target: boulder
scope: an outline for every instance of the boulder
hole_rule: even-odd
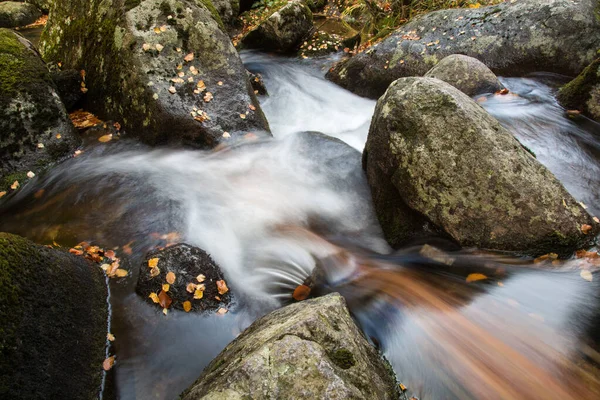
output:
[[[42,16],[41,11],[35,6],[31,4],[12,1],[4,1],[0,3],[0,28],[8,28],[19,27],[31,24],[32,23]]]
[[[335,293],[323,297],[294,304],[275,311],[255,322],[221,352],[204,371],[198,380],[180,397],[184,400],[207,399],[396,399],[399,395],[392,368],[365,339],[351,317],[341,296]]]
[[[172,302],[167,308],[184,310],[183,303],[187,301],[191,302],[191,311],[214,311],[230,304],[232,297],[230,291],[221,289],[222,293],[218,290],[217,281],[222,281],[227,285],[222,272],[218,266],[206,252],[201,249],[185,244],[179,244],[148,253],[141,267],[136,292],[150,304],[155,305],[154,301],[149,296],[153,293],[159,295],[162,289],[162,285],[168,283],[166,275],[170,272],[174,273],[175,282],[171,283],[169,289],[166,293]],[[203,298],[194,299],[194,290],[190,293],[186,290],[191,282],[195,285],[204,284]],[[150,267],[152,259],[157,259],[157,272]],[[205,275],[201,283],[197,278],[200,275]]]
[[[104,120],[120,120],[124,130],[152,145],[165,143],[195,147],[214,147],[222,140],[224,132],[229,132],[231,136],[242,135],[250,131],[268,131],[268,124],[247,79],[241,60],[227,35],[220,30],[220,19],[209,0],[146,0],[142,1],[108,0],[96,0],[86,1],[67,0],[53,3],[49,20],[40,42],[41,50],[46,60],[62,63],[63,67],[86,71],[87,92],[85,106]]]
[[[247,33],[241,40],[242,45],[247,48],[253,48],[286,53],[295,52],[302,42],[310,33],[313,27],[313,18],[312,13],[307,5],[299,0],[294,0],[286,4],[274,12],[254,29]]]
[[[0,233],[0,280],[2,287],[0,294],[0,315],[2,322],[0,326],[0,398],[9,399],[98,399],[103,385],[103,374],[102,366],[105,354],[108,321],[107,288],[103,271],[96,265],[90,264],[85,258],[75,256],[64,250],[37,245],[24,238],[6,233]]]
[[[474,58],[462,55],[456,54],[444,58],[435,66],[424,75],[427,77],[436,78],[450,84],[469,96],[472,97],[476,95],[487,93],[494,93],[504,88],[496,76],[486,65]]]
[[[396,80],[378,101],[363,155],[363,163],[372,192],[375,209],[387,239],[393,247],[398,247],[407,240],[428,230],[441,232],[463,246],[501,250],[537,255],[553,252],[564,255],[591,244],[600,227],[549,171],[504,128],[473,100],[452,86],[438,79],[413,77]]]
[[[81,100],[84,94],[82,90],[82,83],[84,83],[81,72],[73,69],[63,70],[51,71],[51,77],[57,88],[57,90],[61,100],[68,111],[72,111]]]
[[[32,4],[38,8],[38,9],[47,14],[49,11],[51,4],[53,0],[25,0],[26,3],[28,3]]]
[[[258,73],[255,74],[249,71],[247,71],[248,78],[253,89],[255,94],[260,95],[268,95],[268,92],[265,85],[262,75]]]
[[[590,117],[600,122],[600,59],[597,59],[582,71],[583,72],[573,80],[559,90],[557,97],[562,106],[568,109],[576,109],[581,111]]]
[[[328,79],[362,96],[376,98],[382,95],[390,83],[401,77],[423,75],[447,55],[462,54],[479,59],[498,75],[519,76],[530,72],[545,71],[575,75],[596,58],[600,33],[600,21],[597,16],[598,0],[573,1],[569,0],[520,0],[476,9],[456,9],[442,10],[426,14],[401,27],[382,42],[359,54],[338,64],[327,75]]]
[[[236,22],[236,20],[240,12],[240,4],[239,0],[212,0],[212,2],[221,19],[225,25],[231,25]]]
[[[28,41],[10,29],[0,29],[0,179],[4,181],[22,180],[28,171],[36,173],[43,167],[72,153],[78,145],[80,140],[57,93],[57,89],[52,80],[49,71],[37,52]],[[7,189],[0,187],[0,192]]]

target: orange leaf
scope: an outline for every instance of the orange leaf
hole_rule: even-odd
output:
[[[171,271],[167,273],[166,277],[166,281],[170,284],[174,284],[176,280],[176,275],[172,272]]]
[[[164,284],[162,285],[162,289],[164,292],[168,292],[170,288],[170,285],[168,284]]]
[[[192,61],[194,58],[194,53],[191,53],[187,54],[184,58],[185,61],[188,62]]]
[[[5,191],[0,191],[0,198],[6,195],[7,192]]]
[[[194,299],[202,299],[204,291],[200,289],[196,289],[194,293]]]
[[[300,285],[295,288],[295,289],[292,296],[295,300],[300,301],[307,299],[310,295],[311,289],[309,286],[304,285]]]
[[[105,371],[109,371],[113,366],[115,361],[115,356],[111,356],[111,357],[106,358],[103,363],[103,368]]]
[[[128,275],[128,271],[123,269],[117,269],[116,272],[116,276],[120,278],[125,277]]]
[[[228,292],[229,290],[224,280],[218,280],[220,281],[216,281],[217,289],[219,293],[220,294],[222,295]]]
[[[15,180],[10,187],[12,190],[16,190],[20,185],[18,181],[16,180]]]
[[[196,286],[198,286],[194,283],[188,283],[188,285],[186,287],[186,291],[190,293],[192,293],[196,290]]]
[[[108,134],[100,137],[98,139],[99,142],[104,142],[102,143],[108,142],[112,140],[112,134]]]
[[[152,292],[148,297],[152,299],[154,303],[159,303],[160,300],[159,299],[158,295],[156,293]]]
[[[592,230],[592,226],[587,224],[585,224],[581,226],[581,231],[585,234],[587,234],[591,232]]]
[[[172,302],[172,300],[168,294],[167,295],[166,291],[162,291],[158,294],[158,298],[160,306],[165,309],[169,308]]]
[[[466,279],[466,282],[472,282],[482,280],[484,280],[488,278],[486,275],[479,273],[471,273],[473,274],[469,274]]]
[[[191,302],[190,301],[186,301],[184,302],[183,303],[183,308],[185,312],[189,312],[191,310],[192,306]]]
[[[202,283],[205,279],[205,275],[201,274],[199,274],[196,278],[199,283]]]
[[[111,333],[107,333],[107,340],[112,342],[113,341],[115,340],[115,336]]]
[[[148,266],[151,268],[157,267],[159,260],[159,258],[153,258],[148,260]]]

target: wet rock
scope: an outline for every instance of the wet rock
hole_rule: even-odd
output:
[[[40,46],[45,59],[62,63],[63,67],[86,71],[86,108],[104,120],[122,121],[123,129],[150,145],[167,144],[197,147],[214,147],[221,142],[224,131],[233,136],[251,131],[268,131],[268,124],[248,81],[240,58],[227,35],[220,30],[220,18],[209,0],[147,0],[135,2],[121,0],[85,1],[67,0],[53,3],[48,24],[40,41]]]
[[[52,398],[79,399],[97,399],[101,390],[103,373],[102,366],[105,354],[108,317],[107,290],[103,271],[83,258],[72,255],[62,249],[53,249],[35,244],[24,238],[6,233],[0,233],[0,279],[2,286],[0,293],[0,317],[2,321],[0,328],[0,399],[48,399]]]
[[[401,77],[423,75],[447,55],[462,54],[479,59],[498,75],[519,76],[529,72],[544,71],[575,75],[596,58],[600,33],[600,22],[596,15],[598,2],[594,0],[569,1],[561,0],[536,1],[532,0],[520,0],[476,9],[454,9],[437,11],[423,15],[403,26],[382,42],[359,54],[338,64],[327,75],[328,79],[362,96],[376,98],[382,95],[390,83]]]
[[[38,8],[38,9],[47,14],[50,8],[51,4],[53,0],[25,0],[26,3],[28,3],[32,4]]]
[[[219,293],[216,281],[226,281],[222,272],[218,266],[207,253],[200,249],[186,244],[178,244],[164,249],[148,253],[141,267],[136,292],[149,303],[158,307],[149,296],[153,293],[160,294],[163,284],[167,283],[167,274],[172,271],[175,276],[175,282],[171,284],[167,293],[172,300],[171,309],[184,310],[183,302],[191,301],[191,310],[196,312],[213,311],[229,305],[232,299],[231,292]],[[186,289],[189,283],[197,285],[203,284],[205,288],[202,299],[194,299],[194,293],[189,293]],[[157,257],[159,273],[153,277],[148,261]],[[203,282],[198,282],[197,277],[202,274],[205,278]]]
[[[575,109],[581,111],[588,116],[593,119],[600,122],[600,59],[597,59],[582,71],[579,76],[560,89],[557,96],[560,103],[567,109]]]
[[[494,73],[481,62],[474,58],[457,54],[446,57],[424,75],[427,77],[436,78],[450,84],[469,96],[472,97],[476,95],[487,93],[494,93],[504,88]]]
[[[230,25],[234,23],[240,12],[240,4],[239,0],[212,0],[212,4],[213,4],[221,19],[225,25]]]
[[[260,95],[268,95],[268,92],[264,83],[264,81],[261,74],[257,73],[255,74],[247,70],[248,78],[255,93],[255,94]]]
[[[79,144],[80,140],[57,93],[57,89],[52,81],[49,71],[37,52],[28,41],[13,31],[6,29],[0,29],[0,112],[0,179],[14,181],[13,176],[24,175],[29,171],[36,173],[49,164],[71,154]],[[0,187],[0,191],[7,189]]]
[[[445,82],[432,78],[401,78],[393,83],[377,103],[362,161],[371,187],[376,211],[386,237],[393,247],[399,247],[405,241],[427,230],[438,230],[463,246],[512,251],[535,255],[552,252],[564,255],[590,244],[600,227],[549,171],[491,116],[470,98]],[[584,227],[590,225],[589,233]]]
[[[57,88],[57,90],[61,100],[68,111],[73,111],[82,98],[84,94],[82,91],[82,83],[83,81],[81,72],[73,69],[67,69],[69,70],[51,71],[51,77]]]
[[[267,399],[283,398],[306,399],[397,399],[398,395],[394,375],[390,366],[366,340],[350,316],[343,299],[338,293],[294,304],[272,312],[254,323],[216,357],[192,386],[180,396],[183,400],[232,398]]]
[[[36,21],[42,14],[40,10],[35,6],[31,4],[12,1],[4,1],[0,3],[0,28],[10,28],[28,25]]]
[[[244,47],[260,49],[285,53],[295,51],[310,33],[313,27],[313,20],[312,13],[307,5],[298,0],[295,0],[288,3],[273,13],[257,27],[245,35],[241,41]]]

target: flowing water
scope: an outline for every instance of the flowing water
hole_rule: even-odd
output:
[[[41,242],[71,246],[83,240],[116,250],[121,257],[125,244],[133,248],[126,267],[133,272],[131,278],[111,281],[112,331],[116,337],[116,384],[121,399],[174,398],[189,386],[223,347],[260,316],[290,301],[292,290],[308,276],[315,264],[313,255],[324,257],[332,252],[325,241],[305,241],[281,233],[280,226],[310,226],[335,242],[374,257],[391,251],[383,239],[371,206],[368,186],[361,172],[360,157],[376,102],[360,98],[324,80],[323,75],[331,60],[305,61],[278,58],[258,53],[242,54],[248,69],[262,74],[270,95],[259,99],[276,139],[246,143],[216,152],[148,148],[123,139],[105,144],[91,142],[82,154],[37,177],[0,204],[0,231],[14,232]],[[520,345],[519,335],[533,335],[554,351],[555,359],[581,353],[581,344],[598,344],[600,293],[597,282],[587,283],[576,273],[547,273],[527,271],[496,279],[504,286],[490,285],[479,291],[468,291],[460,301],[441,307],[447,314],[480,320],[483,328],[502,333],[505,340],[544,366],[551,361]],[[479,102],[505,125],[561,180],[571,193],[589,207],[590,212],[600,216],[600,126],[584,118],[569,120],[554,99],[552,86],[559,77],[542,75],[536,77],[503,80],[515,95],[487,96]],[[449,333],[454,319],[432,326],[433,315],[441,315],[440,310],[405,306],[406,298],[377,295],[364,302],[350,301],[361,285],[339,287],[348,298],[353,312],[369,337],[380,346],[404,384],[423,399],[478,397],[477,389],[456,379],[468,362],[453,362],[458,340]],[[140,263],[147,250],[164,245],[160,235],[178,231],[182,241],[206,249],[222,268],[237,300],[227,315],[199,315],[171,312],[166,316],[134,293]],[[345,141],[355,149],[338,143],[302,131],[318,131]],[[468,355],[484,344],[473,343],[461,350]],[[412,276],[413,281],[433,288],[426,278]],[[430,278],[445,288],[443,279]],[[473,376],[486,384],[485,376]],[[473,333],[471,339],[483,338]]]

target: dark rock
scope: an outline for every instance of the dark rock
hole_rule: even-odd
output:
[[[37,52],[28,41],[13,31],[0,28],[0,179],[9,179],[14,173],[23,175],[30,171],[37,172],[49,164],[71,154],[78,145],[80,140],[57,93],[57,89],[52,81],[47,68]]]
[[[244,47],[287,53],[297,50],[301,43],[310,33],[313,27],[313,18],[312,13],[307,5],[298,0],[293,0],[277,10],[255,28],[244,36],[241,41]]]
[[[175,283],[170,285],[168,295],[172,300],[171,309],[183,310],[183,304],[186,300],[191,302],[193,311],[199,312],[216,310],[221,307],[225,307],[230,304],[232,298],[230,290],[223,295],[218,292],[216,282],[225,279],[220,269],[207,253],[200,249],[186,244],[179,244],[148,253],[141,267],[136,292],[150,304],[156,305],[148,296],[152,293],[159,293],[163,284],[167,283],[166,276],[168,272],[174,272],[176,279]],[[194,299],[194,294],[186,291],[188,283],[200,284],[196,278],[201,274],[205,275],[205,279],[202,283],[205,287],[203,299]],[[158,258],[159,275],[152,278],[148,260]]]
[[[224,24],[229,25],[233,24],[238,16],[240,12],[240,4],[239,0],[211,0],[214,6]]]
[[[97,265],[90,264],[86,259],[72,255],[66,251],[37,245],[21,237],[0,232],[0,281],[3,287],[0,296],[0,399],[98,399],[102,385],[108,319],[107,290],[104,273]]]
[[[317,12],[323,9],[327,4],[327,0],[305,0],[306,5],[309,7],[312,12]]]
[[[424,75],[427,77],[436,78],[450,84],[469,96],[472,97],[476,95],[487,93],[494,93],[504,88],[494,73],[482,63],[474,58],[456,54],[446,57]]]
[[[559,90],[557,97],[562,106],[568,109],[577,109],[593,119],[600,122],[600,59],[596,59],[577,77]]]
[[[51,4],[53,0],[25,0],[26,3],[28,3],[32,4],[38,8],[38,9],[47,14],[49,11]]]
[[[256,95],[268,95],[268,92],[264,83],[264,81],[261,74],[257,73],[255,74],[249,71],[247,71],[249,81]]]
[[[31,24],[32,23],[42,16],[42,14],[38,8],[31,4],[12,1],[4,1],[0,3],[0,28],[8,28],[19,27]]]
[[[147,143],[154,145],[166,143],[196,147],[214,147],[222,141],[224,132],[229,132],[231,136],[242,135],[250,131],[268,131],[268,124],[249,83],[242,63],[228,36],[220,30],[220,18],[209,0],[149,0],[134,2],[122,0],[88,1],[65,0],[53,3],[49,20],[39,45],[45,58],[54,62],[62,61],[63,67],[86,71],[87,92],[85,106],[104,120],[122,121],[123,129]],[[206,92],[210,92],[213,99],[204,100]],[[193,59],[186,61],[185,57],[193,52]]]
[[[404,76],[421,76],[445,57],[452,54],[462,54],[479,59],[498,75],[519,76],[529,72],[546,71],[572,75],[576,75],[597,57],[600,23],[597,17],[598,0],[569,1],[561,0],[520,0],[476,9],[454,9],[432,12],[416,18],[396,31],[382,42],[359,54],[338,64],[327,75],[328,79],[360,95],[372,98],[380,97],[392,81]]]
[[[364,152],[364,165],[372,192],[375,208],[386,237],[393,247],[397,247],[420,232],[438,229],[463,246],[511,251],[534,255],[552,252],[565,255],[591,244],[600,227],[547,169],[542,165],[504,128],[474,101],[450,85],[434,78],[403,78],[394,82],[378,101]],[[584,224],[592,226],[588,234],[581,231]]]
[[[77,105],[83,97],[82,87],[81,85],[83,81],[80,71],[72,69],[67,70],[53,71],[51,73],[51,77],[57,88],[61,100],[69,112],[74,110]]]
[[[393,372],[390,366],[366,340],[350,316],[343,297],[336,293],[294,304],[275,311],[255,322],[221,352],[204,371],[198,380],[180,397],[184,400],[207,399],[274,399],[278,398],[315,399],[397,399],[399,395]]]

